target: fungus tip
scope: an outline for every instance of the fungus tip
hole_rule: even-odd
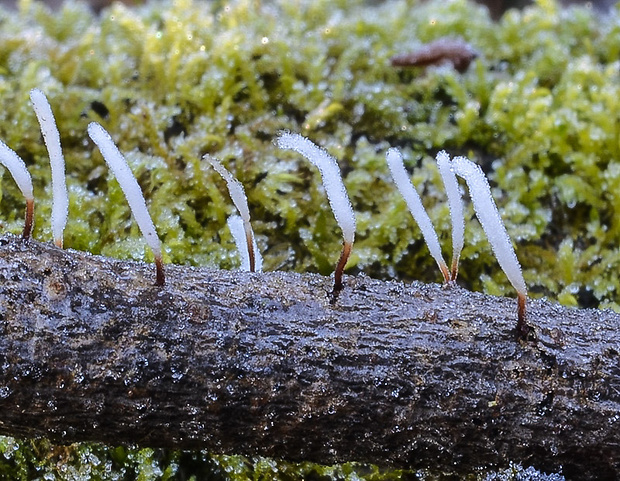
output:
[[[348,242],[344,242],[340,257],[335,271],[334,280],[334,285],[332,294],[336,295],[340,291],[342,290],[343,286],[342,278],[344,269],[347,263],[351,253],[352,249],[352,243]]]

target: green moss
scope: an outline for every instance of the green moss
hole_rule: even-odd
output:
[[[75,444],[68,446],[54,446],[45,440],[19,442],[10,437],[0,436],[0,478],[18,481],[43,480],[118,480],[161,481],[184,479],[196,481],[206,479],[224,480],[315,479],[319,480],[340,479],[354,480],[358,479],[392,481],[413,479],[414,473],[399,470],[383,471],[375,466],[353,463],[334,466],[323,466],[311,463],[287,463],[262,457],[248,458],[241,456],[211,455],[203,451],[191,452],[173,452],[160,450],[119,447],[113,449],[97,444]]]
[[[238,263],[225,221],[233,209],[224,184],[199,160],[207,152],[221,158],[246,187],[259,245],[265,256],[265,268],[331,273],[342,242],[315,169],[296,154],[277,150],[271,139],[282,128],[306,135],[338,157],[358,218],[359,232],[348,272],[438,282],[442,279],[416,227],[390,180],[383,156],[389,145],[401,147],[448,256],[451,248],[446,200],[433,159],[439,149],[470,156],[489,174],[498,204],[517,249],[532,296],[547,296],[569,305],[620,308],[618,272],[620,265],[620,144],[618,140],[620,25],[619,9],[602,19],[586,8],[562,9],[552,0],[541,0],[523,12],[511,11],[494,24],[483,8],[466,1],[392,2],[371,6],[362,1],[254,2],[247,0],[195,4],[187,0],[132,8],[116,4],[96,18],[83,4],[69,3],[53,14],[37,3],[22,0],[19,13],[0,11],[0,137],[24,158],[33,174],[37,200],[35,239],[50,239],[50,174],[46,153],[27,94],[35,86],[47,93],[57,117],[66,157],[71,203],[65,246],[116,257],[151,260],[118,186],[85,133],[88,121],[99,121],[110,131],[139,179],[163,242],[167,262],[234,268]],[[463,75],[450,68],[398,69],[390,66],[389,58],[444,35],[464,37],[481,54]],[[459,282],[468,288],[503,295],[514,295],[478,224],[468,222]],[[0,221],[3,230],[21,231],[24,203],[8,174],[0,170]],[[105,105],[108,115],[91,106],[94,100]]]

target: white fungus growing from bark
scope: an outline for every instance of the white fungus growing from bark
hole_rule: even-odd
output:
[[[333,294],[337,293],[343,288],[342,275],[351,252],[356,230],[356,221],[352,206],[342,179],[341,173],[336,160],[324,150],[305,137],[287,132],[282,132],[276,140],[276,144],[279,148],[292,150],[302,155],[319,169],[326,194],[335,217],[343,233],[343,248],[335,270]]]
[[[32,179],[23,160],[12,149],[7,146],[4,142],[0,141],[0,163],[8,169],[26,200],[26,208],[25,223],[22,237],[27,240],[31,234],[33,225],[34,207],[34,201]]]
[[[393,180],[406,203],[410,212],[420,228],[424,239],[432,256],[438,265],[443,276],[446,282],[449,282],[451,278],[446,262],[443,258],[437,234],[417,192],[411,182],[404,166],[401,153],[395,148],[390,148],[386,154],[386,158]]]
[[[458,275],[458,265],[460,256],[464,243],[464,223],[463,204],[460,190],[457,179],[448,154],[444,151],[439,151],[436,157],[436,160],[441,177],[446,190],[449,206],[452,229],[452,240],[453,252],[451,270],[451,280],[455,281]]]
[[[163,285],[165,281],[163,267],[161,244],[154,225],[148,211],[142,191],[125,159],[106,130],[96,122],[88,124],[88,134],[99,149],[104,159],[114,174],[127,200],[133,215],[147,243],[153,251],[157,268],[157,285]]]
[[[487,179],[480,166],[463,157],[456,157],[452,162],[456,174],[463,178],[467,183],[475,212],[478,219],[487,237],[500,266],[517,292],[519,296],[517,333],[521,336],[526,337],[529,329],[525,323],[525,307],[527,295],[527,289],[517,257],[496,205],[493,199]]]
[[[252,272],[261,272],[257,265],[257,260],[260,256],[256,248],[256,244],[253,231],[251,226],[250,215],[247,199],[243,185],[224,167],[219,160],[207,154],[203,158],[209,162],[210,164],[222,177],[226,181],[230,196],[240,215],[242,222],[246,245],[246,248],[239,252],[247,252],[248,258],[248,268],[242,270],[248,270]],[[236,242],[238,241],[234,231],[233,234]],[[236,247],[240,248],[238,242]],[[244,253],[241,258],[244,259]],[[261,269],[262,267],[262,258],[261,260]]]
[[[52,177],[52,188],[53,194],[51,220],[53,237],[55,244],[59,247],[63,247],[63,233],[66,225],[68,214],[69,200],[65,176],[65,163],[60,140],[60,136],[51,107],[44,93],[38,89],[32,89],[30,93],[30,98],[41,129],[42,134],[49,154]]]

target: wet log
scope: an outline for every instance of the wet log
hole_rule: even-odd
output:
[[[466,472],[480,466],[506,466],[510,460],[548,472],[561,470],[570,479],[613,479],[620,474],[620,316],[608,311],[568,309],[543,300],[531,302],[527,311],[535,333],[528,343],[515,340],[516,300],[472,293],[458,287],[378,281],[362,276],[345,276],[345,286],[335,303],[331,298],[332,280],[321,276],[278,272],[255,274],[167,265],[167,285],[156,287],[153,265],[109,259],[10,236],[0,237],[0,433],[21,437],[45,436],[59,443],[82,441],[192,449],[330,463],[355,460],[402,468],[441,468],[448,472]]]

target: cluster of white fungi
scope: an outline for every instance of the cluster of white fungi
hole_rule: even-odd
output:
[[[492,196],[486,176],[480,167],[464,157],[451,158],[444,150],[437,154],[437,165],[447,193],[452,227],[453,258],[450,268],[443,258],[437,234],[417,192],[411,182],[403,163],[402,154],[392,147],[386,154],[387,164],[397,188],[403,197],[422,234],[432,256],[437,263],[446,283],[454,283],[458,274],[458,263],[464,240],[464,224],[463,205],[457,175],[466,181],[476,215],[502,268],[518,294],[517,331],[519,337],[526,338],[529,331],[525,318],[527,291],[518,260]],[[333,293],[337,294],[343,287],[343,272],[351,253],[356,229],[356,219],[336,160],[323,149],[299,134],[281,132],[275,141],[278,148],[292,150],[300,154],[319,169],[328,200],[343,236],[343,248],[335,271]],[[141,190],[125,159],[106,130],[97,123],[93,122],[88,125],[88,133],[116,178],[126,198],[133,215],[147,243],[153,251],[156,267],[156,285],[163,286],[165,281],[161,244]],[[50,105],[45,95],[38,89],[32,89],[30,96],[50,158],[53,198],[51,222],[55,245],[63,247],[63,232],[67,221],[69,200],[65,180],[65,169],[59,134]],[[243,185],[216,159],[206,154],[204,158],[226,181],[231,198],[240,215],[230,216],[228,224],[242,259],[242,269],[252,272],[261,272],[263,261],[258,250],[250,222],[250,213]],[[11,149],[0,140],[0,163],[9,170],[26,200],[26,217],[22,238],[27,239],[31,236],[34,214],[34,201],[32,181],[24,161]]]

